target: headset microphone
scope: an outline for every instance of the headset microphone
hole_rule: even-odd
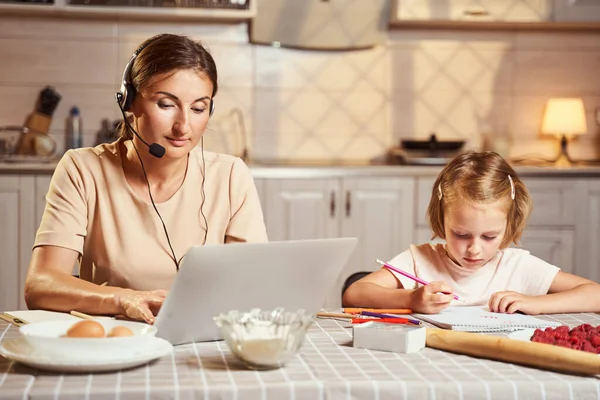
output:
[[[131,126],[128,121],[126,122],[132,132],[137,136],[139,140],[149,148],[149,153],[155,157],[157,158],[161,158],[164,156],[165,152],[165,148],[157,143],[148,144]]]
[[[119,91],[116,95],[117,101],[118,106],[123,116],[123,120],[131,132],[136,135],[137,138],[145,145],[149,148],[149,153],[157,158],[162,158],[166,152],[165,148],[157,143],[148,144],[136,131],[131,125],[128,120],[125,114],[125,111],[122,106],[122,95]]]

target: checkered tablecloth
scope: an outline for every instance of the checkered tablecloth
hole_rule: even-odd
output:
[[[95,374],[63,374],[46,372],[26,367],[0,357],[0,399],[240,399],[427,399],[600,399],[600,380],[593,377],[582,377],[550,372],[499,362],[469,357],[427,348],[411,355],[352,348],[352,331],[345,322],[319,319],[310,329],[300,353],[284,368],[260,372],[247,369],[231,355],[225,342],[198,343],[175,347],[174,353],[146,366],[124,371]],[[574,327],[585,322],[600,325],[600,315],[594,314],[555,315],[551,318]],[[7,340],[20,335],[16,327],[0,321],[0,340]]]

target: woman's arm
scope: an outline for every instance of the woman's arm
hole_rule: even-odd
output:
[[[40,246],[34,248],[25,285],[25,300],[29,309],[43,309],[67,312],[74,310],[92,314],[109,315],[123,314],[133,319],[142,319],[151,324],[154,320],[154,315],[158,310],[166,295],[166,291],[139,292],[127,289],[97,285],[72,276],[71,272],[78,258],[78,253],[70,249],[54,246]]]

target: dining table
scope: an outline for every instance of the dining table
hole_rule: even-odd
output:
[[[251,370],[232,355],[224,341],[199,342],[175,346],[170,354],[139,367],[102,373],[65,373],[40,370],[0,357],[0,399],[226,399],[239,400],[294,399],[342,399],[346,400],[421,399],[600,399],[600,382],[596,376],[580,376],[543,370],[509,363],[447,352],[427,347],[415,353],[387,352],[353,347],[353,332],[351,324],[342,320],[317,318],[308,330],[303,344],[296,356],[283,367],[269,370]],[[592,313],[546,315],[541,317],[573,327],[585,323],[600,325],[600,315]],[[20,337],[18,327],[0,320],[0,342]],[[508,333],[494,333],[504,336]]]

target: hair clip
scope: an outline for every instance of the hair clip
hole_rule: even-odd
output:
[[[508,177],[511,187],[511,200],[514,200],[515,198],[515,188],[514,183],[512,179],[511,175],[508,175]]]
[[[442,183],[438,184],[438,200],[441,200],[443,196],[442,191],[441,184]]]

